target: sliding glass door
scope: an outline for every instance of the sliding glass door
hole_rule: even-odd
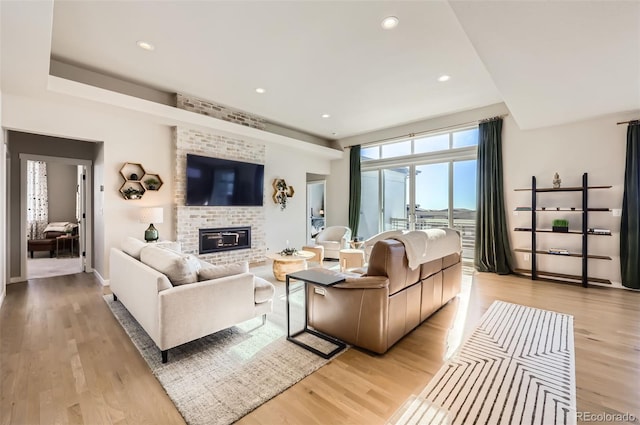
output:
[[[400,229],[409,229],[408,213],[409,177],[409,167],[395,167],[393,168],[362,172],[361,187],[361,211],[358,237],[368,238],[382,231]]]
[[[382,216],[383,230],[410,229],[409,216],[410,212],[409,191],[410,178],[409,177],[410,167],[393,167],[395,168],[381,170],[382,182]]]
[[[476,180],[477,160],[473,160],[453,162],[453,214],[452,227],[458,230],[462,236],[463,254],[463,258],[473,260],[474,254],[475,231],[476,215]]]
[[[475,233],[476,205],[476,167],[477,127],[431,135],[412,140],[407,140],[362,148],[362,197],[359,236],[367,238],[385,230],[415,230],[446,227],[452,227],[461,232],[463,244],[463,258],[472,259]]]
[[[432,164],[415,166],[415,178],[416,182],[415,187],[415,228],[420,230],[432,228],[449,227],[449,219],[450,215],[449,210],[449,177],[450,163],[445,162]]]

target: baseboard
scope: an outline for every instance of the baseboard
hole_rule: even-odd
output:
[[[0,293],[0,308],[1,310],[4,301],[6,297],[6,288],[1,295]]]
[[[108,279],[106,280],[102,277],[98,271],[94,269],[93,272],[93,273],[99,281],[100,282],[102,286],[110,286],[110,283]]]
[[[9,284],[11,284],[23,282],[27,281],[27,279],[21,276],[17,277],[14,277],[10,278]]]

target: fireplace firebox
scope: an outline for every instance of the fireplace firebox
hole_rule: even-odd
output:
[[[213,228],[199,229],[199,254],[203,254],[224,251],[247,249],[251,249],[251,227],[228,227],[226,228]]]

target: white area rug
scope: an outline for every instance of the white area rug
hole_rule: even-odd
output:
[[[271,281],[276,287],[274,310],[263,327],[259,317],[233,327],[169,350],[169,362],[162,365],[159,350],[145,332],[119,301],[114,302],[112,295],[105,295],[104,299],[135,345],[186,421],[192,425],[210,424],[217,425],[232,423],[318,369],[328,361],[286,340],[286,330],[284,292],[284,283],[274,281],[270,267],[251,271]],[[301,310],[301,304],[297,301],[291,308]],[[297,290],[294,296],[302,296],[304,292]]]
[[[80,257],[60,258],[48,258],[48,252],[39,254],[47,254],[46,258],[42,257],[32,259],[28,257],[27,266],[27,278],[31,279],[56,276],[80,273],[82,272],[82,265]]]
[[[389,422],[397,424],[576,424],[576,402],[573,321],[572,316],[499,301],[495,301],[483,317],[481,323],[455,356],[441,368],[421,394],[410,399]]]

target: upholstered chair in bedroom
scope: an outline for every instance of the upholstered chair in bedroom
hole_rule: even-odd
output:
[[[324,247],[324,255],[325,259],[339,259],[339,253],[341,249],[349,248],[349,242],[351,238],[351,228],[344,226],[329,226],[324,229],[316,236],[315,241],[316,245],[320,245]]]

